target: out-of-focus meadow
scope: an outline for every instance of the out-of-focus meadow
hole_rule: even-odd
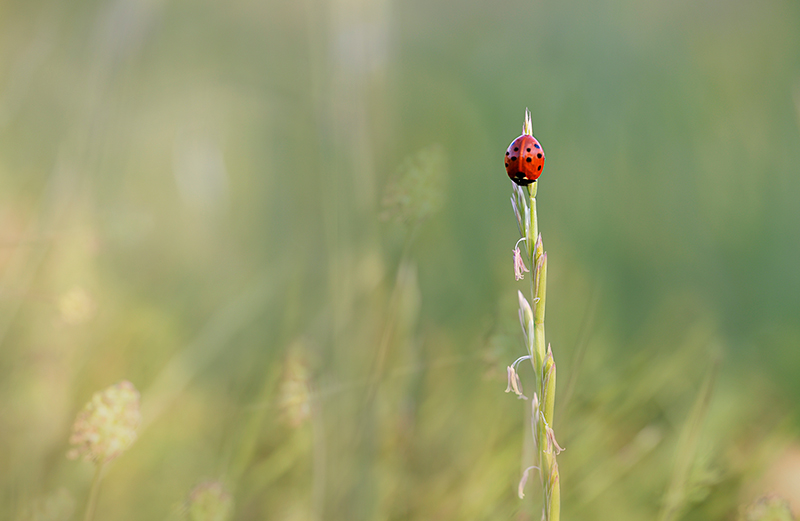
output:
[[[521,501],[515,489],[531,453],[525,403],[505,393],[507,365],[523,353],[516,298],[511,253],[517,232],[501,157],[529,109],[548,159],[539,189],[539,220],[549,258],[547,330],[559,370],[555,429],[559,438],[563,520],[732,520],[761,494],[776,490],[800,510],[800,447],[797,443],[800,380],[800,4],[784,0],[691,2],[561,1],[525,2],[342,0],[320,1],[13,0],[0,2],[0,518],[82,520],[93,473],[92,463],[67,459],[72,422],[93,393],[127,379],[141,392],[142,423],[135,444],[107,466],[98,497],[96,519],[143,520],[184,518],[193,487],[211,481],[228,492],[235,520],[539,520],[540,491],[533,479]]]

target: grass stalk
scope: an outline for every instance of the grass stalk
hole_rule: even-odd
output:
[[[531,402],[532,409],[531,424],[536,456],[534,466],[525,471],[520,482],[519,493],[521,499],[529,470],[538,469],[543,492],[543,520],[548,521],[560,521],[560,477],[556,457],[562,449],[557,443],[553,429],[554,419],[556,380],[556,366],[551,348],[545,341],[545,321],[547,258],[539,232],[536,199],[539,181],[534,181],[527,186],[527,194],[519,184],[512,182],[513,191],[511,200],[521,235],[519,242],[525,242],[525,260],[518,246],[514,250],[514,261],[516,277],[519,281],[527,270],[524,260],[530,265],[530,301],[519,291],[520,320],[529,354],[508,367],[508,392],[513,391],[521,398],[526,398],[522,393],[520,380],[517,374],[517,365],[521,359],[530,359],[535,375],[535,389]],[[530,115],[526,112],[526,120],[522,133],[531,135]]]
[[[92,481],[84,517],[84,521],[92,521],[95,510],[104,468],[106,463],[99,461],[96,465],[96,470]]]

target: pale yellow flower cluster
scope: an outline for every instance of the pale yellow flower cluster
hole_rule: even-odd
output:
[[[76,287],[61,296],[58,302],[58,307],[62,321],[69,325],[77,325],[82,324],[90,320],[96,314],[96,304],[90,293],[82,287]]]
[[[220,483],[216,481],[211,481],[196,486],[190,493],[186,512],[188,521],[227,521],[231,516],[233,512],[233,500],[230,494],[228,494]]]
[[[122,381],[96,393],[76,417],[69,443],[74,446],[66,455],[72,459],[81,458],[100,464],[110,461],[118,456],[128,448],[136,438],[136,432],[141,420],[139,405],[139,393],[130,381]]]

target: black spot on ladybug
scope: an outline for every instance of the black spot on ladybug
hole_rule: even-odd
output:
[[[506,161],[505,166],[505,167],[509,167],[507,166],[509,165]]]
[[[538,149],[540,149],[540,146],[537,144],[535,144],[534,147]]]
[[[520,149],[518,147],[514,147],[514,151],[518,151]]]
[[[517,157],[516,156],[512,156],[511,160],[512,158],[512,162],[513,161],[517,160]]]
[[[506,153],[506,156],[510,155],[509,154],[508,150]]]
[[[541,158],[542,156],[541,152],[540,154],[539,152],[537,155],[537,158]]]
[[[528,147],[526,150],[527,152],[531,152],[531,148]]]
[[[538,165],[538,167],[539,172],[542,168],[541,164],[539,167]]]
[[[527,162],[531,162],[533,160],[529,157],[527,158],[526,159]]]

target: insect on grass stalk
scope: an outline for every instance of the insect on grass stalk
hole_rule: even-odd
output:
[[[521,237],[514,248],[514,268],[516,281],[524,278],[524,273],[530,273],[530,300],[518,291],[520,321],[528,353],[508,367],[508,385],[506,392],[513,392],[520,398],[525,399],[517,370],[519,363],[523,360],[530,359],[535,376],[535,389],[531,401],[531,431],[536,450],[535,463],[524,471],[518,487],[520,499],[524,496],[524,488],[530,471],[538,470],[543,492],[543,509],[542,518],[546,521],[560,521],[560,478],[556,456],[563,450],[557,442],[553,428],[556,381],[556,366],[551,347],[545,344],[545,331],[544,327],[546,296],[547,256],[538,227],[538,218],[536,209],[537,181],[544,167],[544,153],[540,144],[533,136],[530,114],[526,109],[523,133],[510,144],[505,155],[506,172],[513,182],[511,201]],[[520,242],[525,244],[524,255],[520,249]],[[526,261],[531,268],[527,270]]]

